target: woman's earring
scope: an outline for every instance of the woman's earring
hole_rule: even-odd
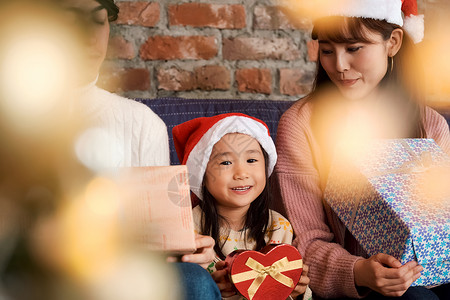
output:
[[[394,59],[392,55],[390,58],[390,73],[394,72],[393,71],[394,63]]]

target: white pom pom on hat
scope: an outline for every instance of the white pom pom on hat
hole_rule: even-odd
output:
[[[229,133],[240,133],[248,135],[256,139],[268,155],[268,176],[270,176],[277,160],[277,155],[274,143],[270,135],[267,125],[262,121],[256,118],[240,113],[227,113],[209,117],[203,117],[190,120],[174,127],[172,131],[175,148],[181,164],[186,164],[190,175],[189,179],[191,191],[200,199],[203,199],[202,194],[202,182],[211,153],[214,146],[223,136]]]
[[[403,0],[402,9],[404,17],[403,29],[408,33],[415,43],[418,43],[422,41],[424,36],[424,15],[418,15],[417,0]]]

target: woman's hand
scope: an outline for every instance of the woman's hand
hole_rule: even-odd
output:
[[[298,296],[304,294],[310,281],[309,277],[308,276],[309,267],[308,266],[304,264],[302,274],[295,288],[291,294],[290,295],[291,297],[295,299]]]
[[[182,256],[181,261],[184,262],[196,263],[206,269],[210,263],[215,259],[215,253],[213,248],[215,243],[213,237],[196,234],[196,240],[195,240],[197,251],[192,254],[187,254]]]
[[[353,272],[354,271],[355,282],[357,286],[362,286],[367,287],[385,296],[396,297],[403,295],[413,282],[419,278],[423,269],[417,262],[411,261],[402,266],[400,262],[392,256],[383,253],[379,253],[367,259],[358,260],[355,264]]]
[[[228,278],[228,273],[226,269],[225,270],[226,266],[227,265],[225,261],[220,261],[216,263],[215,268],[216,266],[216,271],[211,274],[219,289],[223,298],[231,297],[232,296],[236,294],[236,292]]]

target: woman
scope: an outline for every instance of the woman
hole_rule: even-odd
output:
[[[75,105],[76,112],[86,117],[89,127],[77,142],[77,155],[80,160],[95,171],[101,171],[112,168],[132,166],[162,166],[169,165],[169,152],[167,128],[162,120],[145,105],[116,95],[108,92],[95,86],[97,80],[100,67],[106,55],[110,30],[110,22],[117,19],[119,10],[113,0],[59,0],[68,16],[67,20],[72,20],[74,24],[80,27],[85,44],[85,58],[87,67],[82,89]],[[198,265],[205,267],[214,259],[213,245],[215,240],[207,236],[198,235],[196,239],[197,253],[185,255],[180,259],[186,263],[176,264],[180,271],[186,294],[186,299],[215,299],[221,296],[209,273]]]
[[[402,26],[401,0],[356,0],[352,1],[334,1],[340,8],[315,20],[312,36],[319,42],[319,60],[314,89],[305,99],[297,102],[282,116],[278,127],[277,144],[279,158],[275,173],[279,184],[284,206],[297,236],[294,243],[305,257],[305,261],[310,267],[310,287],[316,295],[326,298],[342,297],[383,299],[387,297],[398,297],[420,299],[448,299],[449,284],[432,289],[422,287],[408,288],[420,275],[422,267],[413,261],[403,265],[394,257],[384,254],[379,254],[369,257],[329,207],[321,200],[336,143],[346,138],[433,138],[446,152],[450,154],[450,138],[449,129],[445,119],[433,110],[423,105],[423,100],[417,91],[418,72],[412,73],[413,68],[410,53],[413,47],[410,37]],[[414,5],[409,1],[405,0],[403,6]]]

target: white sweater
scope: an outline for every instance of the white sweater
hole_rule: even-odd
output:
[[[143,104],[111,93],[97,87],[93,83],[82,90],[75,109],[86,119],[86,128],[78,138],[75,146],[77,156],[86,166],[95,171],[103,171],[107,169],[116,169],[120,167],[141,166],[160,166],[169,165],[170,161],[169,154],[168,134],[166,125],[153,111]]]

